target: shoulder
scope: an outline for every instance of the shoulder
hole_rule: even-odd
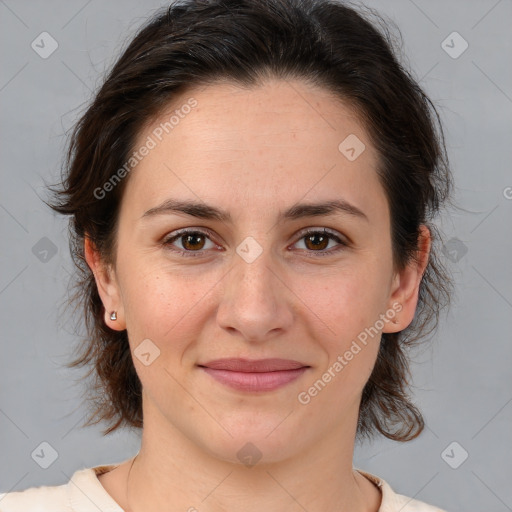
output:
[[[378,512],[447,512],[437,507],[425,503],[415,499],[396,493],[386,481],[374,475],[358,469],[357,471],[374,483],[381,490],[382,498],[381,505]]]
[[[395,494],[395,507],[397,511],[399,510],[403,512],[445,512],[445,511],[435,506],[427,504],[409,497],[404,496],[399,494]]]
[[[67,492],[68,484],[54,486],[46,486],[32,487],[22,491],[4,493],[0,494],[0,512],[28,512],[37,510],[44,511],[52,509],[67,512],[72,510],[68,505]]]
[[[123,512],[102,486],[98,479],[98,475],[115,466],[110,465],[77,470],[66,484],[54,486],[44,486],[32,487],[21,491],[0,493],[0,512],[85,512],[101,510],[105,512]]]

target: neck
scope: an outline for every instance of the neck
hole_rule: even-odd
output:
[[[237,510],[243,512],[280,512],[284,510],[336,512],[371,512],[379,510],[380,494],[377,488],[353,469],[352,464],[356,422],[345,425],[345,429],[325,435],[315,445],[301,446],[300,440],[293,440],[298,450],[287,459],[265,464],[259,462],[251,466],[222,459],[205,451],[158,415],[151,415],[152,421],[144,425],[141,448],[128,472],[124,507],[127,512],[143,512],[147,510],[202,512],[216,512],[228,510]]]

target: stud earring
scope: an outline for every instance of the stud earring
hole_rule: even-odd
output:
[[[115,321],[117,320],[117,313],[116,311],[112,311],[110,315],[110,320]]]

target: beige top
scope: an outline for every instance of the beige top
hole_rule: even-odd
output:
[[[97,476],[113,469],[118,464],[112,464],[77,470],[73,475],[68,483],[57,486],[44,486],[34,487],[21,491],[0,494],[0,512],[125,512],[107,492],[100,482]],[[385,481],[371,474],[357,470],[364,476],[378,486],[382,493],[382,501],[378,512],[444,512],[443,510],[395,493]]]

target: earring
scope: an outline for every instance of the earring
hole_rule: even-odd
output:
[[[110,315],[110,320],[115,321],[117,320],[117,315],[116,311],[112,311]]]

